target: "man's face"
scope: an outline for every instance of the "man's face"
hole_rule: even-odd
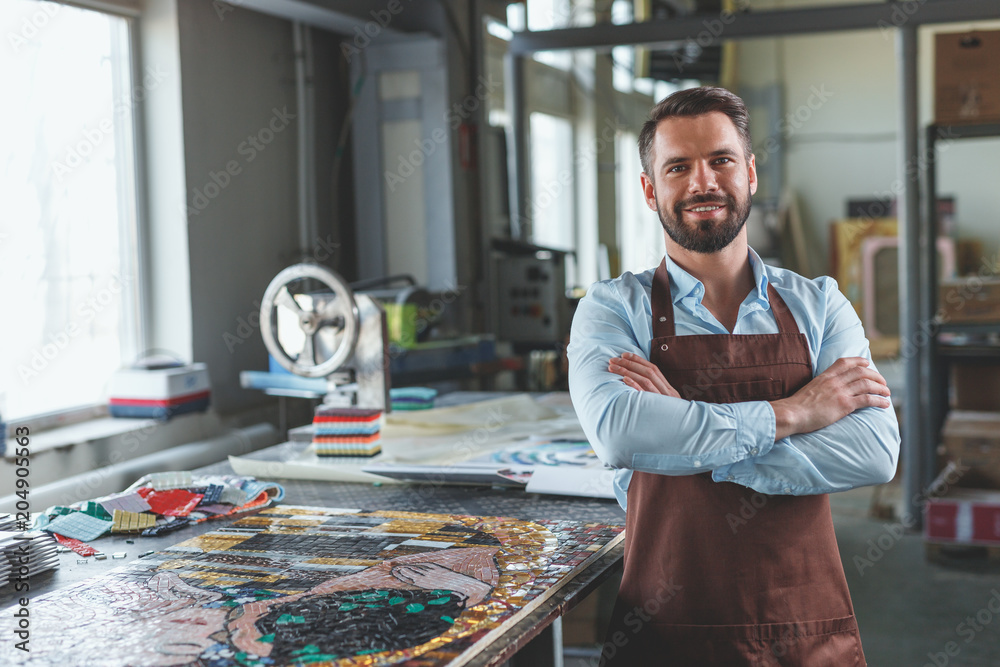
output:
[[[713,253],[727,247],[742,231],[751,207],[751,195],[756,191],[757,183],[754,160],[747,161],[740,138],[731,120],[722,112],[712,112],[700,116],[668,118],[659,122],[653,144],[651,159],[652,174],[642,174],[642,183],[647,205],[657,212],[664,229],[673,241],[683,248],[697,253]]]

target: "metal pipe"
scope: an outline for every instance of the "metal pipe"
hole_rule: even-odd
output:
[[[506,107],[511,123],[508,160],[510,219],[511,236],[518,240],[527,241],[530,222],[528,218],[529,213],[525,208],[524,203],[528,195],[527,132],[525,112],[525,96],[524,57],[509,52],[505,57],[506,79],[510,84],[509,89],[505,91]]]
[[[297,175],[299,246],[302,257],[310,255],[310,193],[308,185],[308,129],[307,124],[308,106],[306,96],[306,62],[303,32],[307,29],[300,22],[292,23],[295,64],[295,85],[297,112]]]
[[[303,123],[306,128],[306,139],[305,143],[306,157],[306,181],[308,196],[308,215],[309,245],[308,250],[311,256],[319,235],[318,224],[316,176],[316,126],[314,70],[314,55],[312,37],[312,29],[306,25],[303,29],[303,36],[305,80],[305,113]]]

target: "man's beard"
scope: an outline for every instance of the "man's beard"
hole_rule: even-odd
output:
[[[749,215],[751,207],[751,196],[748,188],[746,198],[739,202],[730,195],[702,195],[680,201],[675,204],[672,212],[667,212],[657,199],[657,211],[662,226],[673,241],[685,249],[699,253],[716,253],[731,244],[743,227]],[[722,221],[702,220],[689,224],[684,223],[683,218],[684,209],[700,205],[710,205],[715,204],[726,206],[728,214]]]

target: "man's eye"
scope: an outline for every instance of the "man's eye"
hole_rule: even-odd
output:
[[[677,165],[668,169],[668,173],[676,173],[685,169],[685,165]]]
[[[732,161],[730,158],[726,157],[721,157],[716,160],[718,164],[731,162]]]

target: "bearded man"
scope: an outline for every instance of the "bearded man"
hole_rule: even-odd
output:
[[[615,492],[626,513],[625,571],[601,663],[609,665],[748,666],[860,666],[866,663],[832,524],[828,493],[888,482],[894,475],[901,440],[886,381],[875,369],[858,315],[830,277],[808,279],[790,271],[765,265],[748,245],[745,227],[757,181],[746,107],[739,97],[721,88],[702,87],[674,93],[656,105],[640,134],[641,184],[647,205],[659,215],[667,252],[657,268],[593,284],[575,313],[568,350],[571,398],[591,444],[605,462],[616,468]]]

